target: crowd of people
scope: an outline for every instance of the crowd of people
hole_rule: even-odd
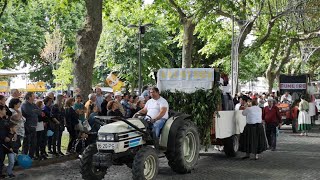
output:
[[[283,117],[280,114],[281,110],[277,105],[280,103],[285,103],[290,104],[289,109],[289,117],[285,116],[285,118],[290,118],[294,127],[297,122],[298,127],[297,130],[301,132],[300,136],[308,136],[308,132],[311,128],[312,123],[311,119],[315,118],[318,111],[315,104],[311,102],[315,100],[312,95],[299,95],[301,96],[293,95],[286,91],[282,96],[278,96],[274,93],[270,94],[264,93],[261,94],[248,92],[250,93],[238,93],[235,98],[229,100],[233,102],[234,108],[236,110],[243,110],[242,114],[246,117],[246,125],[243,132],[240,137],[240,151],[247,153],[243,158],[244,159],[250,158],[250,154],[254,154],[254,159],[259,159],[258,155],[269,148],[272,152],[276,150],[277,138],[278,131],[282,124]],[[315,112],[309,112],[311,108]]]
[[[12,171],[15,163],[15,158],[19,153],[27,155],[34,160],[44,160],[48,158],[50,153],[53,157],[64,156],[65,154],[80,153],[84,150],[90,129],[94,128],[94,117],[98,115],[105,116],[118,116],[126,118],[132,117],[136,113],[144,109],[146,102],[151,98],[149,92],[149,87],[144,87],[141,96],[133,96],[129,94],[123,94],[119,92],[103,94],[101,88],[96,87],[93,92],[88,95],[88,101],[84,102],[79,88],[75,89],[73,95],[63,94],[55,94],[55,92],[48,92],[45,96],[37,98],[35,93],[31,92],[27,92],[23,97],[17,89],[12,89],[9,97],[0,94],[0,174],[0,178],[6,177],[2,172],[6,155],[8,159],[7,174],[10,177],[15,177]],[[69,141],[66,152],[62,152],[61,144],[62,140],[62,135],[66,127],[69,134]]]

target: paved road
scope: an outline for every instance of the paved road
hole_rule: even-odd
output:
[[[319,126],[312,129],[312,131],[308,137],[302,137],[296,134],[292,134],[290,129],[281,130],[278,141],[278,148],[276,152],[267,151],[262,154],[260,160],[241,160],[240,157],[244,154],[239,153],[238,157],[234,158],[227,158],[223,153],[217,152],[214,153],[210,156],[202,156],[196,168],[191,174],[181,175],[175,173],[168,167],[166,159],[161,159],[159,174],[157,179],[162,180],[191,180],[232,179],[232,180],[239,179],[277,179],[282,180],[286,179],[290,180],[295,179],[304,179],[308,180],[313,179],[320,179],[320,133]],[[81,177],[79,173],[79,160],[75,160],[67,162],[18,172],[17,171],[18,179],[24,180],[28,179],[37,180],[49,180],[80,179]],[[112,180],[127,180],[131,179],[131,174],[130,169],[125,166],[116,166],[109,169],[105,179]]]

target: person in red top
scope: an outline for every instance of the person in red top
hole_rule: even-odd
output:
[[[281,117],[279,112],[279,108],[275,106],[274,101],[275,100],[271,97],[269,97],[267,101],[268,102],[268,106],[264,107],[262,115],[262,118],[265,123],[266,127],[266,134],[269,146],[273,152],[276,148],[276,134],[277,130],[276,129],[281,123]]]

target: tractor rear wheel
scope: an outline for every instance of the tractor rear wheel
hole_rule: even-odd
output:
[[[167,152],[166,156],[169,162],[168,163],[172,170],[178,173],[184,174],[187,173],[191,172],[194,168],[199,158],[200,143],[198,130],[195,124],[189,120],[187,120],[181,126],[176,133],[175,150],[171,152]]]
[[[104,179],[105,173],[106,175],[107,168],[100,168],[93,166],[93,155],[97,153],[98,152],[96,144],[95,143],[90,145],[89,145],[84,151],[80,160],[82,178],[86,180],[99,180]]]
[[[136,180],[155,180],[158,173],[159,165],[158,155],[155,149],[151,147],[145,146],[140,149],[135,156],[134,159],[132,166],[132,171],[133,179]]]

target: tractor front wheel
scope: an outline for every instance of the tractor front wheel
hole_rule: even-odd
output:
[[[132,166],[132,171],[133,179],[136,180],[155,180],[158,173],[159,165],[158,155],[155,149],[151,147],[145,146],[147,147],[142,147],[135,156]]]
[[[104,179],[105,173],[106,175],[107,168],[105,168],[101,167],[101,168],[93,166],[93,155],[97,153],[98,152],[96,144],[95,143],[90,145],[84,150],[84,151],[80,160],[81,166],[81,170],[82,178],[85,180],[99,180]]]

